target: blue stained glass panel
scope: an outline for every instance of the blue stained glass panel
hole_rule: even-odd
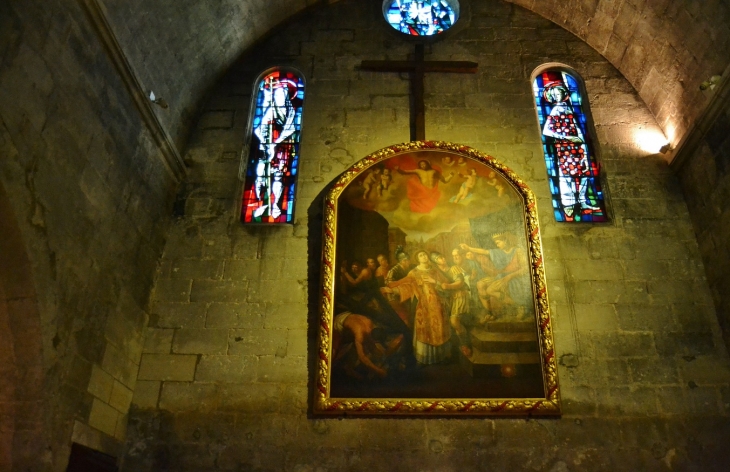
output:
[[[450,28],[458,20],[458,2],[454,0],[389,0],[384,3],[384,15],[389,24],[395,29],[403,33],[414,36],[431,36],[436,35]]]
[[[533,82],[533,94],[536,104],[546,166],[556,220],[563,222],[601,222],[608,221],[603,193],[600,187],[599,167],[595,159],[593,142],[587,127],[588,120],[582,101],[579,84],[576,78],[566,72],[559,70],[547,70],[538,75]]]
[[[298,169],[304,83],[303,78],[294,72],[276,70],[266,75],[259,83],[256,89],[256,100],[252,125],[252,132],[243,190],[241,217],[242,222],[272,224],[293,222],[295,203],[296,178]]]

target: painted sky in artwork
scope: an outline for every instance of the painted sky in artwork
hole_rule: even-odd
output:
[[[381,162],[366,171],[346,188],[344,195],[350,205],[365,210],[377,211],[387,220],[391,228],[401,228],[411,240],[428,239],[442,232],[448,232],[465,221],[501,211],[518,203],[516,193],[505,179],[485,165],[469,158],[441,151],[426,152],[420,151],[417,155],[408,153],[399,155]]]

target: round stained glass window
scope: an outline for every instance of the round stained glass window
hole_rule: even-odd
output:
[[[443,32],[451,27],[458,20],[459,12],[459,5],[457,0],[386,0],[383,5],[383,12],[386,19],[393,28],[405,34],[413,36],[433,36]]]

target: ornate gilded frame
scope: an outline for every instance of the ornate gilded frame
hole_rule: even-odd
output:
[[[318,353],[313,406],[313,413],[320,415],[344,415],[381,416],[385,415],[460,416],[557,415],[561,414],[557,365],[554,348],[542,250],[535,196],[526,184],[510,169],[491,156],[464,145],[439,141],[415,141],[388,147],[372,153],[349,168],[334,182],[325,199],[324,209],[321,296],[319,319]],[[336,268],[335,261],[338,199],[350,183],[369,168],[391,157],[420,150],[441,150],[472,159],[484,164],[503,177],[514,189],[521,198],[523,203],[527,252],[531,275],[533,298],[544,392],[544,396],[535,398],[339,398],[330,396],[330,390]]]

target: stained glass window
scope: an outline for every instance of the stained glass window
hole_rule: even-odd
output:
[[[295,191],[299,160],[300,134],[304,93],[304,81],[302,76],[292,71],[276,70],[265,75],[260,81],[255,89],[256,97],[251,129],[249,152],[245,174],[242,201],[241,220],[245,223],[293,223],[295,204]]]
[[[403,33],[414,36],[430,36],[438,34],[450,28],[458,19],[459,6],[457,0],[385,0],[383,10],[386,19],[392,27]]]
[[[588,121],[578,81],[573,75],[562,70],[551,69],[541,72],[533,81],[533,91],[540,127],[544,153],[552,199],[553,210],[556,220],[562,222],[598,222],[607,221],[606,208],[599,178],[599,168],[595,158],[594,148],[591,134],[588,129]]]

